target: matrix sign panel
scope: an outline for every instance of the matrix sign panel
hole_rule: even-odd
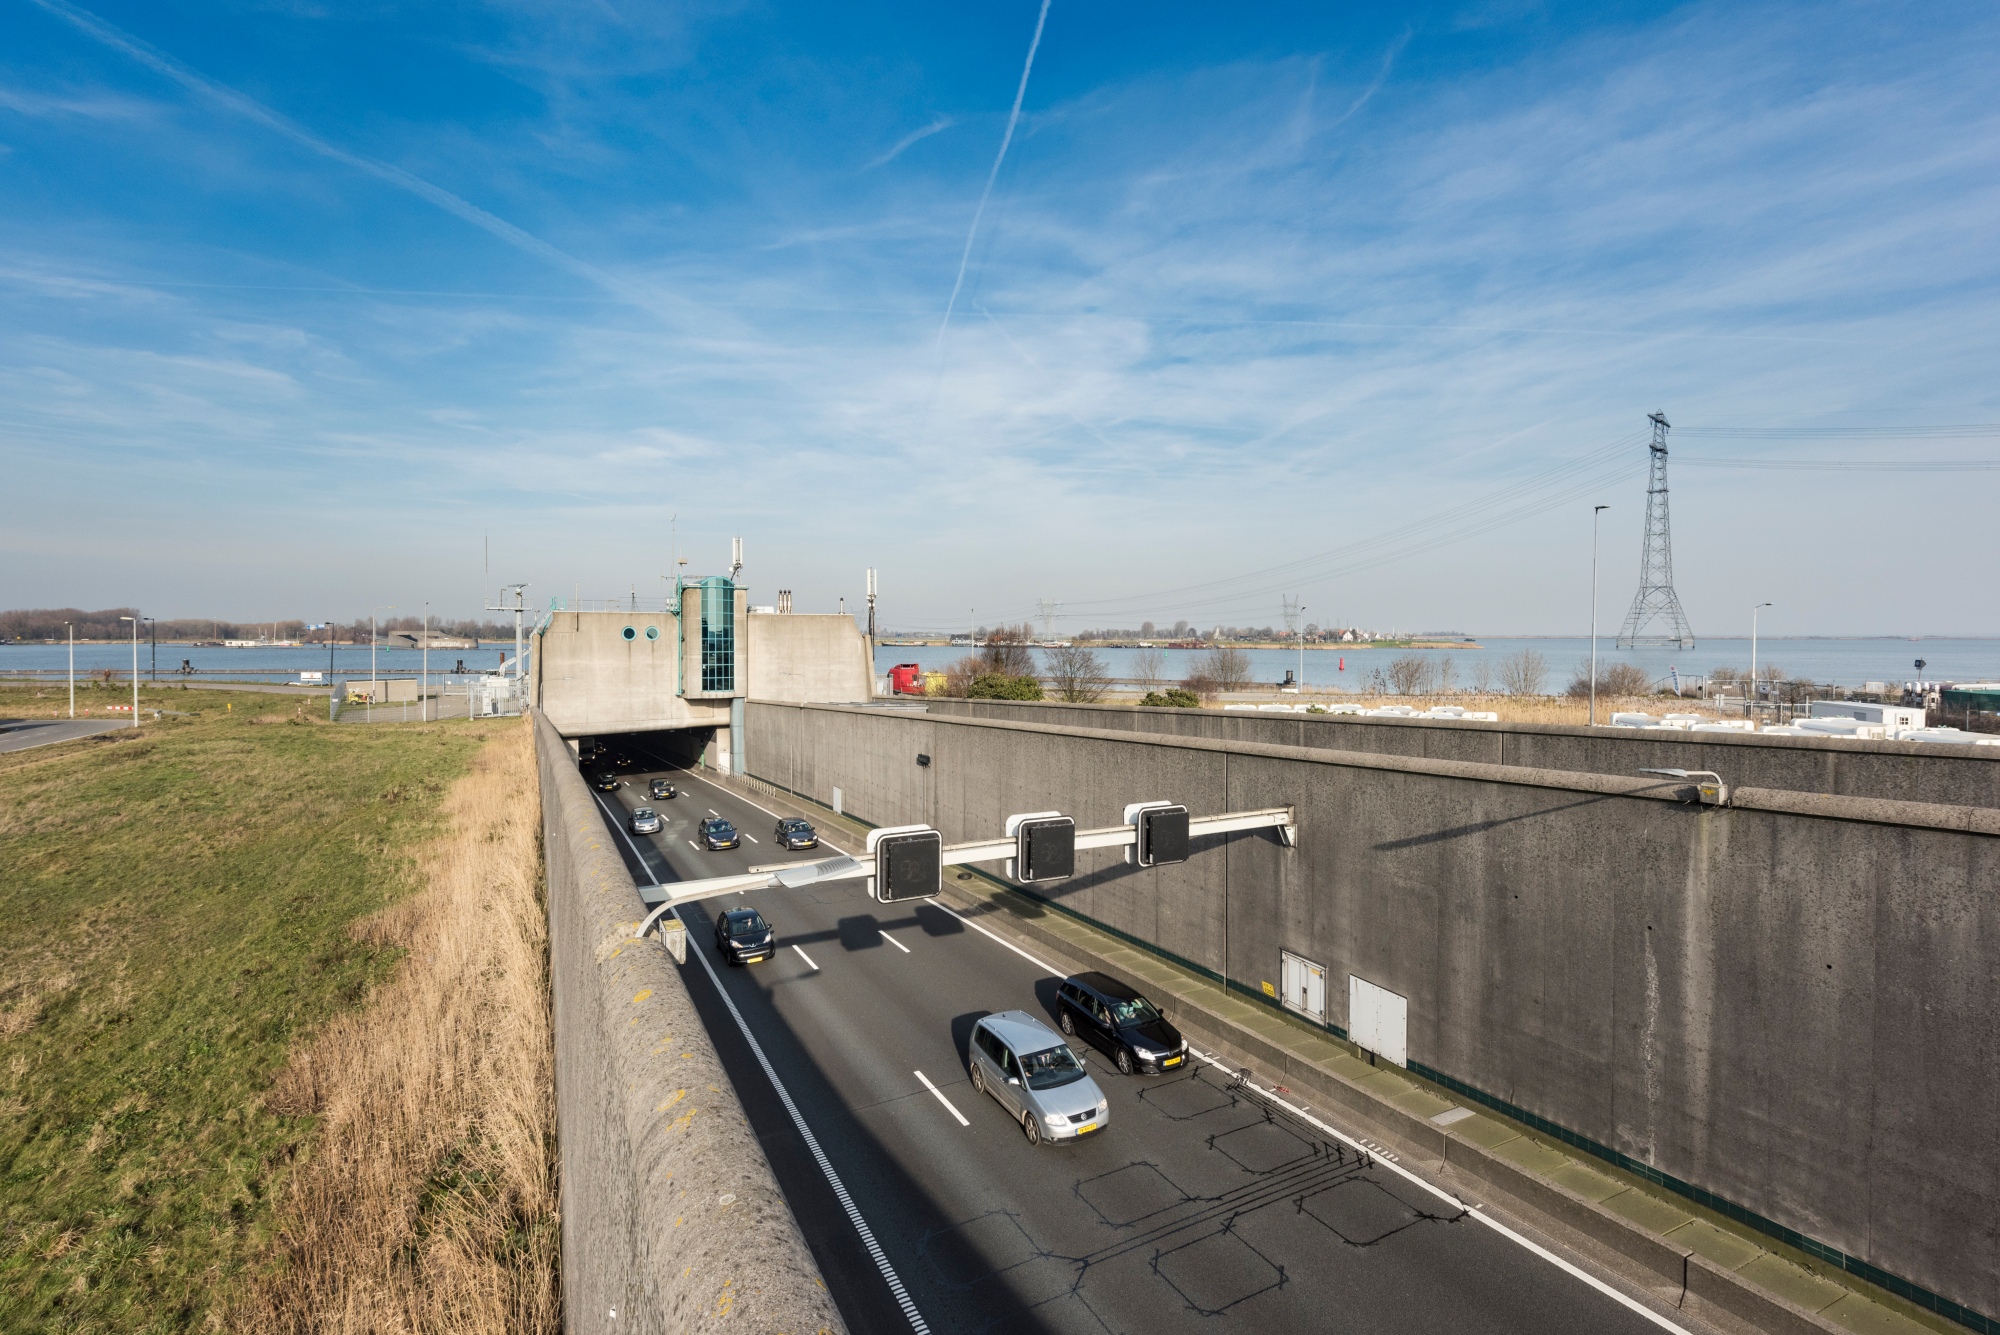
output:
[[[1059,880],[1073,876],[1075,865],[1075,822],[1068,815],[1026,819],[1015,829],[1016,847],[1014,875],[1017,880],[1024,883]]]
[[[1155,866],[1186,862],[1189,856],[1190,844],[1189,812],[1183,805],[1149,807],[1137,813],[1137,835],[1136,860],[1139,866]]]
[[[876,874],[874,878],[874,897],[878,902],[887,903],[933,898],[940,894],[942,873],[942,835],[934,829],[900,833],[885,833],[875,842]]]

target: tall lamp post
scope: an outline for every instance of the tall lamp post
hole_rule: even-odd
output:
[[[1610,507],[1606,505],[1596,505],[1593,510],[1592,577],[1592,592],[1590,622],[1591,648],[1589,723],[1594,726],[1598,675],[1597,664],[1597,642],[1596,621],[1598,606],[1598,533],[1601,513]]]
[[[74,650],[73,623],[66,623],[66,629],[68,637],[69,715],[72,720],[75,716]]]
[[[395,605],[380,605],[371,608],[371,664],[369,696],[364,715],[366,721],[372,721],[372,697],[380,683],[376,667],[376,649],[379,636],[376,619],[376,613],[382,610],[395,610]]]
[[[422,686],[420,702],[420,721],[428,721],[428,653],[429,625],[428,602],[424,603],[424,633],[422,663]]]
[[[1298,683],[1299,689],[1303,694],[1304,682],[1303,660],[1304,638],[1304,629],[1302,623],[1297,632],[1299,638],[1297,647],[1299,656]],[[1305,609],[1305,605],[1301,603],[1296,610],[1301,617]]]
[[[1757,693],[1757,627],[1759,610],[1775,605],[1767,602],[1752,606],[1753,624],[1751,648],[1750,685],[1746,697],[1746,717],[1751,711],[1751,701]]]
[[[137,615],[130,617],[121,617],[120,620],[132,623],[132,637],[131,641],[132,655],[132,727],[139,727],[139,710],[138,706],[139,682],[137,671],[137,627],[141,619]]]

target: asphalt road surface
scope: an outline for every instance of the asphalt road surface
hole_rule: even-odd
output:
[[[80,738],[115,729],[132,727],[128,716],[122,719],[0,720],[0,753]]]
[[[1102,1053],[1077,1045],[1111,1105],[1110,1126],[1086,1141],[1033,1147],[995,1101],[971,1089],[964,1060],[971,1026],[985,1013],[1018,1008],[1054,1023],[1055,973],[940,905],[876,905],[858,880],[807,890],[763,890],[683,907],[690,938],[689,986],[843,1314],[856,1332],[1057,1332],[1168,1335],[1178,1332],[1540,1332],[1602,1335],[1675,1329],[1467,1213],[1389,1164],[1370,1160],[1323,1128],[1236,1084],[1231,1073],[1204,1060],[1165,1077],[1122,1077]],[[597,795],[639,880],[684,881],[833,852],[783,854],[773,847],[774,814],[638,751],[621,790]],[[745,903],[761,910],[778,932],[775,960],[729,967],[714,949],[713,914]],[[741,850],[708,853],[694,846],[695,825],[710,813],[728,817],[746,837]],[[658,836],[630,836],[625,815],[649,804],[666,820]],[[682,789],[675,801],[648,801],[644,780],[668,774]]]

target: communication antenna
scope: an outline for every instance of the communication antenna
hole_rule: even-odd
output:
[[[739,537],[734,537],[732,541],[732,551],[730,571],[730,581],[734,583],[743,565],[743,540]]]
[[[866,590],[868,613],[867,634],[872,639],[876,633],[877,570],[869,567],[866,572]]]
[[[1621,650],[1638,646],[1670,646],[1680,650],[1694,648],[1694,637],[1673,585],[1668,500],[1666,439],[1670,425],[1661,411],[1648,415],[1653,426],[1640,586],[1615,643]],[[1665,619],[1667,633],[1647,633],[1656,621]]]
[[[1053,638],[1053,623],[1057,616],[1061,605],[1060,601],[1044,599],[1039,601],[1040,612],[1043,623],[1045,640]]]

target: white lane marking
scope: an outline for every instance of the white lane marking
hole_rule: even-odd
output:
[[[711,817],[719,818],[719,813],[713,809],[708,809],[708,815]]]
[[[878,929],[880,935],[891,944],[895,946],[904,953],[911,953],[909,948],[891,936],[884,930]]]
[[[814,971],[819,971],[819,967],[806,954],[798,945],[794,944],[791,947],[805,963],[808,967]]]
[[[749,836],[746,832],[743,837],[753,843],[759,843],[753,836]]]
[[[916,1335],[930,1335],[930,1331],[894,1269],[796,1105],[705,954],[698,950],[691,952],[703,968],[823,1174]],[[654,887],[662,884],[628,836],[624,836]],[[679,908],[671,912],[686,925]]]
[[[962,1127],[969,1126],[969,1122],[959,1111],[946,1096],[921,1070],[913,1072],[916,1076],[930,1092]]]
[[[949,914],[1009,950],[1015,953],[1049,974],[1060,977],[1067,976],[1064,972],[1030,954],[1022,948],[934,899],[928,902],[934,907]]]
[[[1286,1109],[1325,1133],[1368,1155],[1376,1163],[1462,1211],[1471,1217],[1664,1329],[1683,1335],[1693,1335],[1690,1331],[1484,1213],[1480,1210],[1401,1166],[1367,1143],[1341,1132],[1281,1097],[1273,1090],[1248,1083],[1247,1087],[1260,1096]],[[1236,1074],[1211,1054],[1195,1053],[1216,1069]]]
[[[688,846],[698,852],[702,851],[700,847],[692,840],[687,840]]]

